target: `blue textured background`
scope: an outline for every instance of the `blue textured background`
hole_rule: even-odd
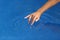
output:
[[[25,16],[36,11],[37,10],[42,6],[44,6],[42,5],[48,1],[46,0],[0,0],[0,40],[60,40],[60,3],[59,3],[56,5],[52,7],[42,14],[41,19],[32,26],[32,29],[30,26],[27,21],[27,19],[24,19]]]

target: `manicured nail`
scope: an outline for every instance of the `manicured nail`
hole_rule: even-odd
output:
[[[36,22],[38,21],[37,19]]]
[[[27,17],[24,17],[25,20]]]

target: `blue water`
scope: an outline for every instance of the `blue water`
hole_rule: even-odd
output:
[[[29,25],[27,19],[25,19],[23,18],[29,14],[33,13],[34,12],[44,5],[47,1],[47,0],[42,1],[44,0],[0,0],[0,40],[60,40],[60,3],[57,4],[46,11],[41,15],[41,19],[37,22],[31,27],[31,25]]]

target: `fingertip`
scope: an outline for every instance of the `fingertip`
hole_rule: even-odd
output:
[[[31,25],[33,25],[32,23]]]
[[[37,19],[36,22],[38,21]]]
[[[33,25],[35,23],[33,22],[30,24]]]
[[[25,19],[29,17],[29,15],[25,17],[23,18]]]
[[[39,19],[39,18],[36,20],[36,23]]]
[[[25,20],[27,17],[24,17]]]

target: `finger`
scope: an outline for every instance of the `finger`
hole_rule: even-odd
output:
[[[36,20],[36,23],[39,19],[38,17]]]
[[[31,15],[27,15],[29,16],[24,17],[25,19],[29,17]]]
[[[28,22],[30,23],[31,17],[30,15],[28,18]]]
[[[36,19],[36,17],[34,17],[32,21],[31,25],[33,25]]]

